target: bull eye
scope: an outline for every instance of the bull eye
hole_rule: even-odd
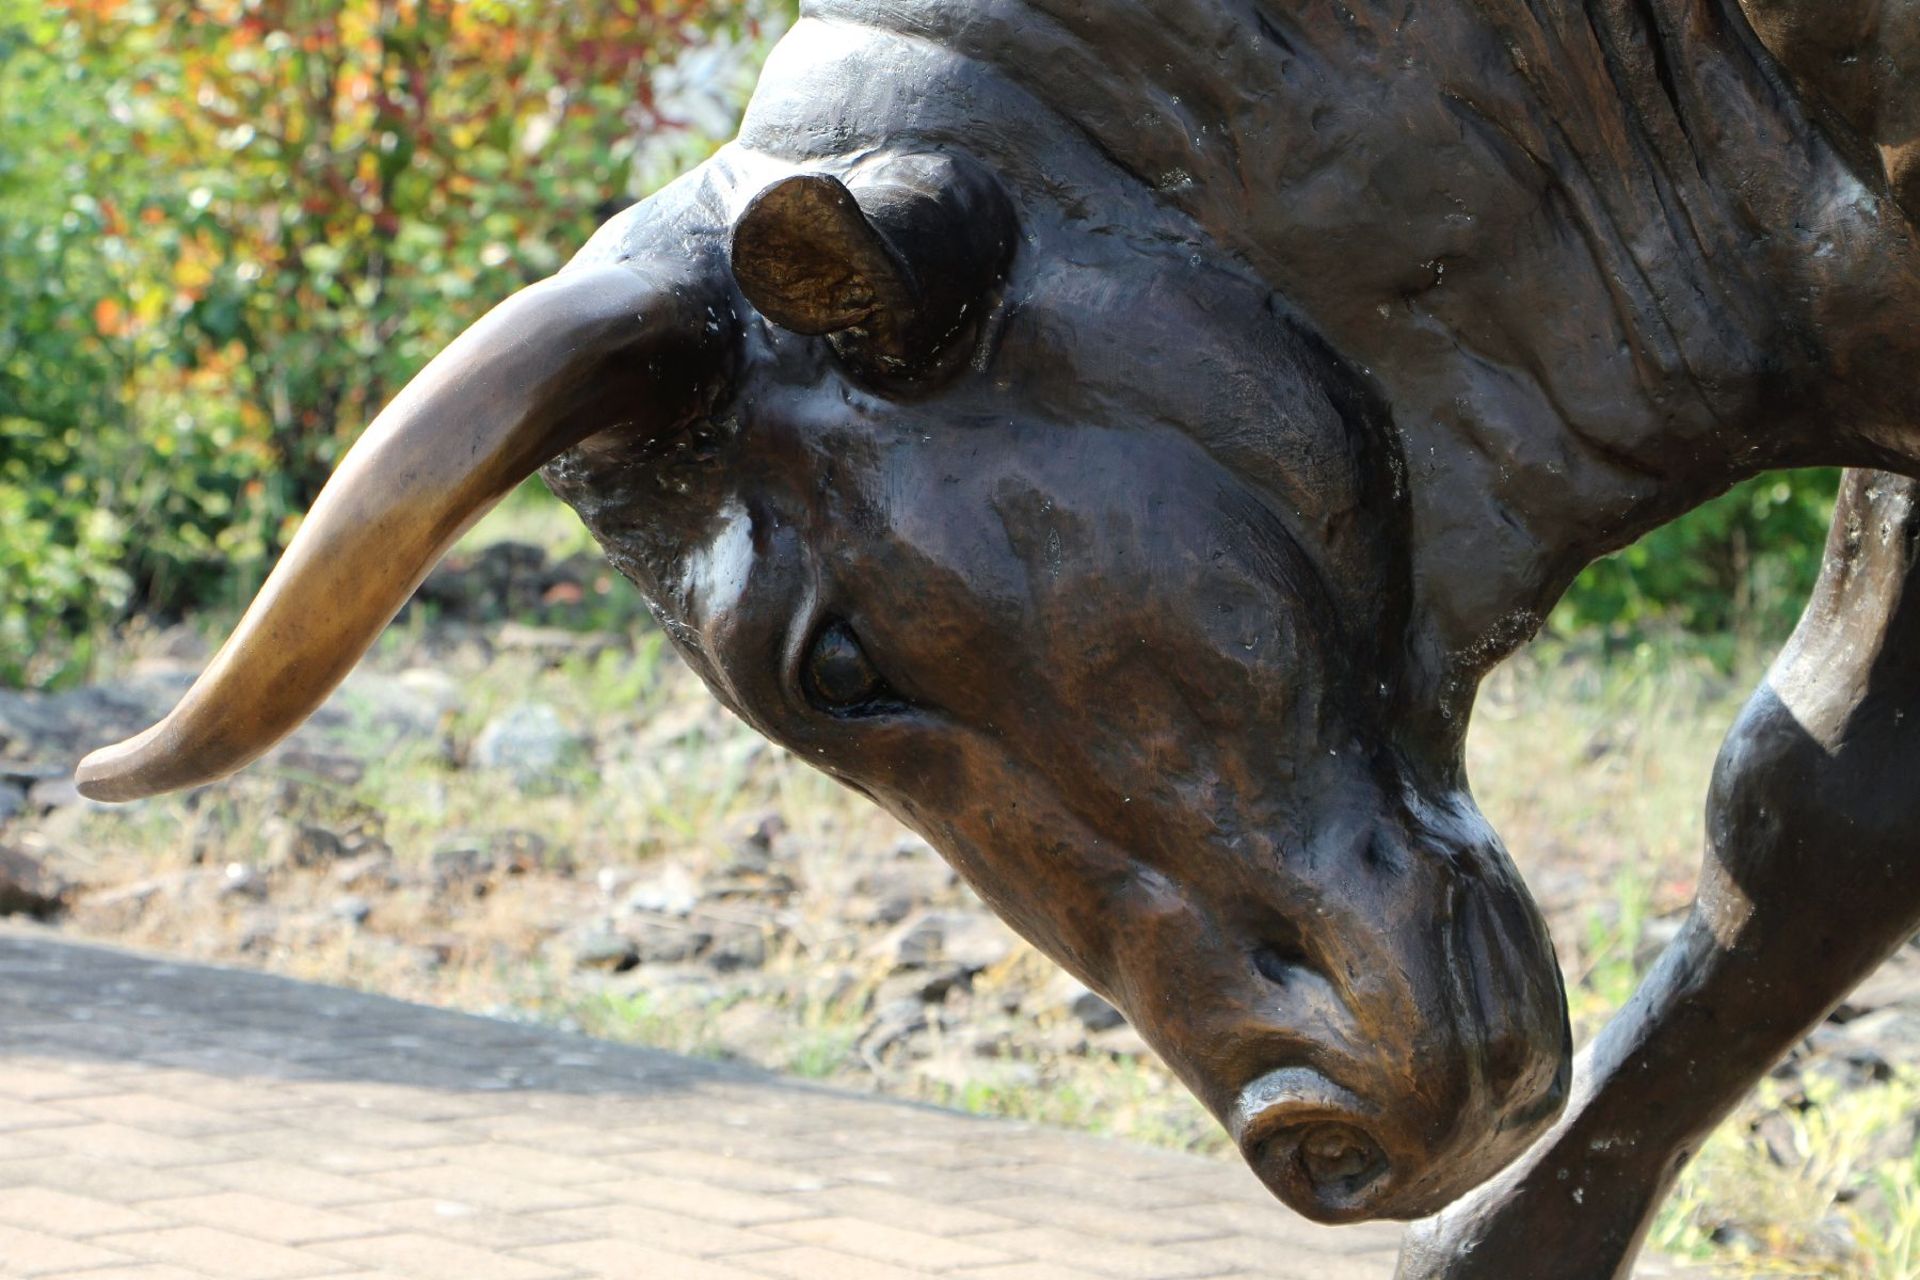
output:
[[[900,706],[901,700],[869,658],[850,626],[843,620],[833,620],[821,629],[812,643],[802,671],[802,685],[808,701],[818,709],[839,716],[877,715]]]
[[[1254,949],[1252,956],[1253,967],[1259,975],[1277,987],[1286,988],[1299,978],[1302,972],[1311,968],[1311,963],[1303,943],[1289,932],[1284,932],[1279,936],[1270,938]]]

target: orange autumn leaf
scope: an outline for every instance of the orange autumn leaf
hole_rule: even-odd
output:
[[[112,338],[124,337],[128,329],[126,310],[118,300],[110,298],[103,298],[97,302],[93,310],[93,322],[96,329],[101,335]]]

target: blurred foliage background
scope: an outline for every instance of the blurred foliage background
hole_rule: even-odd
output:
[[[136,611],[164,616],[243,600],[256,586],[346,444],[413,371],[493,302],[559,266],[605,217],[702,157],[729,134],[766,42],[791,19],[791,0],[0,0],[0,684],[55,686],[84,676],[95,640]],[[1783,635],[1814,576],[1835,479],[1831,472],[1760,478],[1588,571],[1553,620],[1550,633],[1581,643],[1636,646],[1660,631],[1691,632],[1724,665]]]
[[[702,158],[732,131],[764,45],[789,19],[790,0],[0,0],[0,683],[55,686],[85,672],[93,639],[135,610],[168,614],[249,595],[351,438],[420,365],[496,300],[559,267],[605,217]]]

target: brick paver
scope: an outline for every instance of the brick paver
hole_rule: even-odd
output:
[[[0,1276],[100,1280],[631,1280],[902,1280],[945,1276],[982,1280],[1235,1280],[1388,1280],[1398,1231],[1385,1226],[1318,1229],[1284,1211],[1240,1168],[1103,1140],[857,1096],[747,1070],[263,976],[75,944],[43,929],[0,925]]]

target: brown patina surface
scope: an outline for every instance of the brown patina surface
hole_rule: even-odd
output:
[[[817,0],[774,55],[736,143],[602,232],[561,275],[508,301],[434,362],[367,432],[210,673],[162,726],[81,766],[87,792],[116,799],[207,780],[245,764],[318,704],[458,532],[534,467],[577,509],[717,696],[750,722],[919,828],[1019,930],[1117,1004],[1223,1122],[1275,1194],[1320,1220],[1426,1216],[1402,1267],[1409,1276],[1611,1276],[1627,1266],[1651,1209],[1700,1135],[1775,1056],[1920,920],[1901,720],[1908,700],[1904,597],[1915,526],[1908,483],[1859,472],[1844,493],[1824,583],[1789,651],[1722,753],[1701,904],[1650,982],[1573,1077],[1563,999],[1541,919],[1467,790],[1460,750],[1477,680],[1524,638],[1583,564],[1762,469],[1817,463],[1920,473],[1920,249],[1909,214],[1913,14],[1879,5],[1667,0],[1278,3],[1271,0]]]

